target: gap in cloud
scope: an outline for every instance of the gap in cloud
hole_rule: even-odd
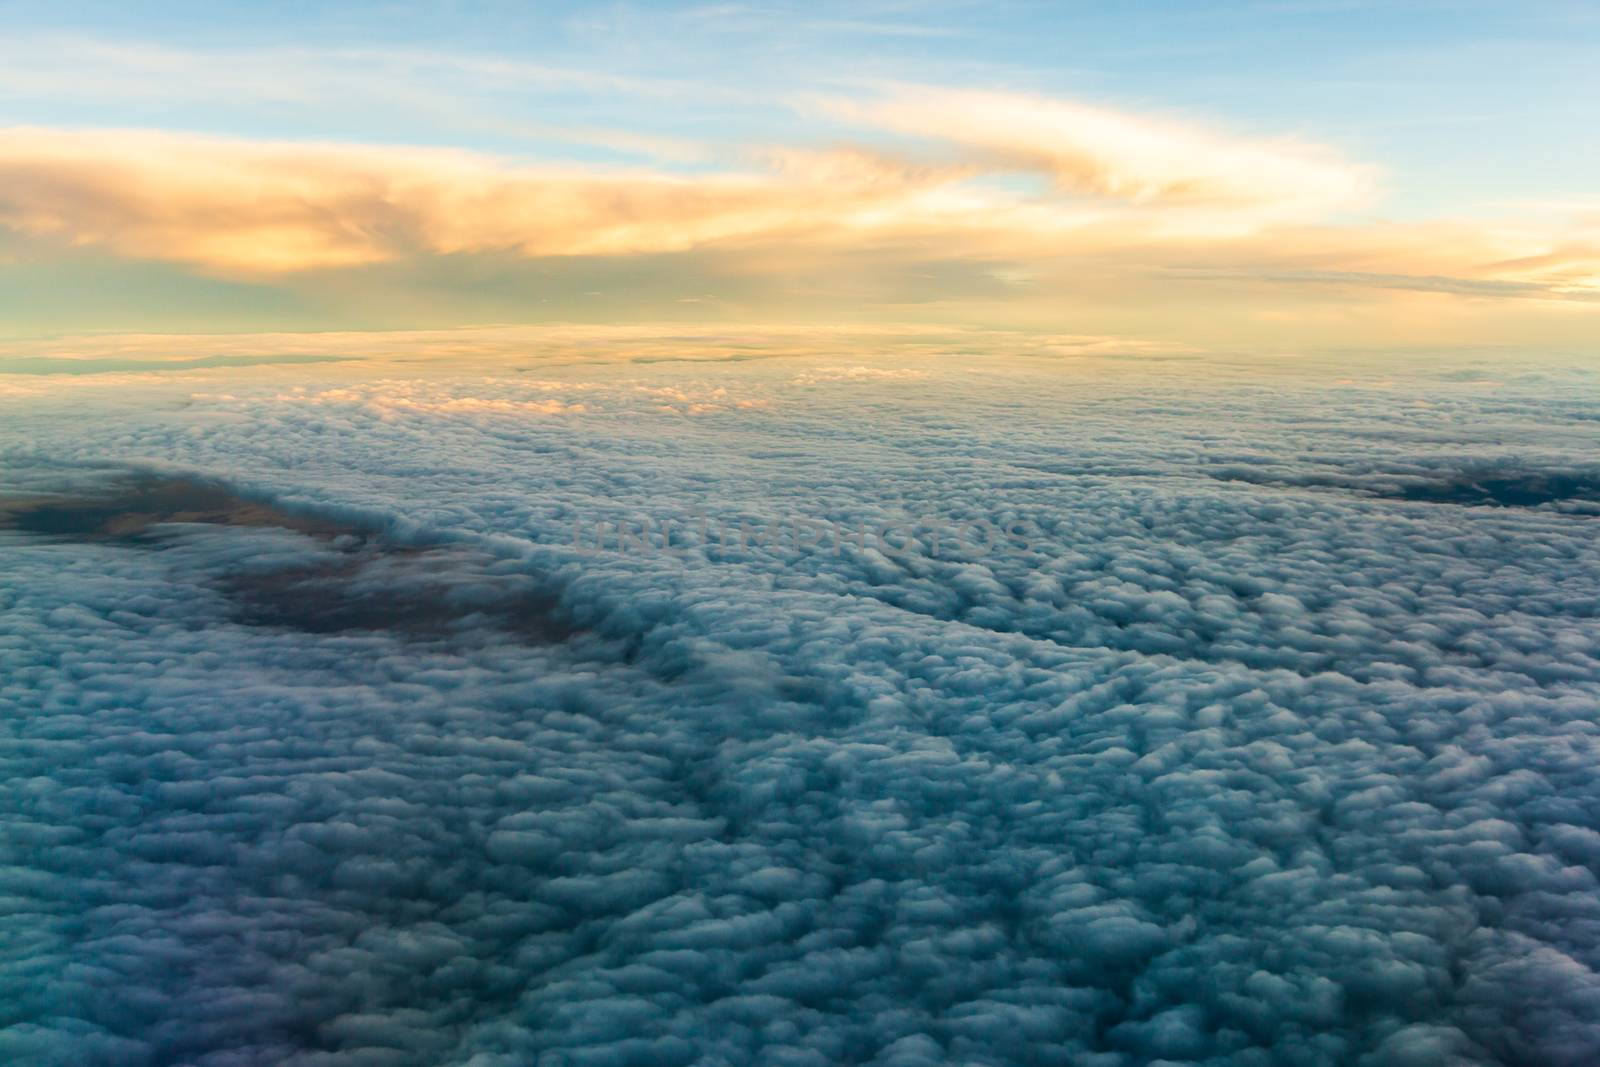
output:
[[[1399,472],[1302,473],[1290,476],[1235,465],[1209,472],[1216,480],[1287,489],[1324,489],[1343,490],[1378,499],[1475,507],[1527,509],[1554,506],[1577,514],[1600,514],[1600,472],[1577,470],[1547,470],[1528,467],[1469,465],[1453,470],[1426,470]]]
[[[1507,507],[1536,507],[1548,504],[1575,502],[1600,505],[1600,476],[1580,473],[1530,471],[1497,475],[1463,471],[1457,476],[1405,484],[1399,494],[1403,499],[1474,506]]]
[[[116,478],[99,490],[78,488],[69,494],[32,494],[0,500],[0,529],[83,540],[143,544],[157,537],[156,526],[175,523],[275,527],[319,537],[368,536],[355,527],[288,513],[274,507],[238,496],[218,484],[189,478],[140,473]]]
[[[118,476],[98,488],[0,497],[0,529],[38,537],[166,551],[182,546],[203,548],[200,557],[216,564],[202,568],[204,579],[229,600],[232,620],[244,625],[322,634],[358,631],[387,632],[418,640],[480,637],[534,644],[558,643],[575,635],[578,628],[560,618],[557,598],[528,574],[512,571],[499,561],[467,549],[398,545],[374,528],[291,512],[240,496],[221,484],[192,478],[142,473]],[[254,541],[242,537],[251,530],[258,536]]]

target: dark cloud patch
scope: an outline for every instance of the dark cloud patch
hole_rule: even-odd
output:
[[[1536,507],[1541,505],[1571,501],[1600,504],[1600,475],[1529,472],[1521,475],[1471,474],[1430,482],[1407,482],[1401,486],[1398,495],[1401,499],[1475,506],[1513,507]]]
[[[317,635],[366,630],[395,632],[416,638],[468,637],[488,629],[499,637],[539,643],[566,640],[577,630],[559,616],[559,599],[522,575],[485,573],[489,560],[467,552],[415,550],[382,552],[360,551],[333,563],[223,577],[218,584],[236,606],[232,617],[246,625],[283,627]]]
[[[1380,472],[1360,473],[1299,471],[1287,476],[1273,469],[1260,470],[1234,465],[1208,471],[1210,476],[1222,481],[1244,482],[1262,487],[1345,490],[1376,498],[1416,502],[1453,504],[1471,507],[1524,508],[1569,504],[1600,506],[1600,474],[1586,470],[1564,471],[1494,467],[1406,472]]]
[[[281,542],[260,545],[260,553],[220,551],[198,573],[229,598],[233,620],[252,626],[281,627],[318,635],[363,630],[395,632],[417,638],[461,637],[487,629],[504,638],[543,642],[567,639],[576,629],[560,619],[558,598],[529,575],[510,570],[494,558],[464,549],[396,544],[373,527],[288,510],[240,495],[218,481],[134,472],[113,477],[98,489],[64,494],[29,494],[0,499],[0,529],[49,538],[165,551],[217,528],[256,529],[298,535],[309,543],[302,552],[285,551]]]

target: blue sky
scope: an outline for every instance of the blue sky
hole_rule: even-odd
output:
[[[1432,215],[1507,200],[1589,198],[1600,155],[1600,119],[1580,102],[1600,97],[1600,4],[1380,3],[1308,2],[1107,4],[990,3],[797,4],[213,4],[0,4],[13,48],[50,58],[62,81],[28,84],[0,74],[0,119],[12,124],[145,125],[229,134],[442,143],[525,153],[537,138],[367,99],[293,99],[293,86],[220,95],[202,83],[155,86],[100,56],[101,71],[82,71],[70,53],[115,46],[219,57],[297,55],[307,64],[339,52],[409,57],[410,89],[457,97],[504,122],[607,125],[675,137],[727,139],[774,134],[774,121],[804,134],[804,118],[772,115],[769,97],[873,79],[996,86],[1225,121],[1233,128],[1310,137],[1377,161],[1404,178],[1385,203],[1395,213]],[[447,69],[450,60],[505,61],[550,69],[551,77],[495,83]],[[569,142],[561,153],[575,158],[612,158],[617,152]],[[560,71],[587,76],[563,85]]]

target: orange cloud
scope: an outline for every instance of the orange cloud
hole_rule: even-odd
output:
[[[1150,278],[1215,278],[1300,286],[1426,291],[1472,298],[1590,299],[1600,294],[1600,239],[1550,223],[1504,226],[1336,221],[1374,196],[1375,172],[1318,146],[1225,134],[1208,128],[1029,96],[925,88],[896,90],[871,101],[825,101],[830,113],[917,141],[873,148],[774,146],[751,154],[747,169],[701,173],[530,165],[456,150],[229,140],[144,131],[0,130],[0,226],[35,240],[104,250],[124,259],[169,261],[228,276],[271,277],[457,254],[618,257],[711,250],[752,271],[793,272],[831,257],[884,265],[964,261],[987,265],[989,279],[1024,299],[1074,278],[1092,285],[1104,266]],[[1044,192],[1007,180],[1020,170],[1047,178]]]
[[[918,191],[948,179],[859,153],[794,154],[774,173],[684,177],[660,173],[516,166],[460,151],[233,141],[150,132],[14,129],[0,132],[0,225],[29,234],[50,235],[131,258],[171,260],[234,273],[265,274],[360,265],[416,255],[513,250],[530,256],[642,254],[675,251],[749,238],[799,234],[819,227],[873,227],[876,219],[913,209]]]

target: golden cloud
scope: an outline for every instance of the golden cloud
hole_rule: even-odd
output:
[[[709,250],[774,274],[842,254],[878,262],[964,261],[990,264],[990,280],[1023,294],[1102,263],[1158,275],[1438,292],[1470,297],[1591,298],[1600,294],[1600,240],[1550,225],[1397,224],[1336,221],[1374,196],[1376,173],[1319,146],[1227,134],[1203,127],[1026,95],[926,89],[897,89],[871,101],[825,101],[831,113],[914,141],[875,148],[772,147],[750,154],[746,169],[695,173],[533,165],[455,150],[231,140],[146,131],[0,130],[0,226],[34,240],[100,249],[123,259],[169,261],[217,274],[260,278],[458,254],[620,257]],[[1021,170],[1047,179],[1043,192],[1008,179]]]
[[[517,166],[467,152],[362,146],[246,142],[152,132],[13,129],[0,132],[0,225],[28,234],[55,236],[76,245],[100,246],[122,257],[177,261],[234,273],[265,274],[360,265],[422,254],[511,251],[531,256],[618,255],[670,252],[753,238],[797,237],[824,228],[876,228],[910,212],[929,187],[952,179],[857,152],[789,153],[772,173],[681,176],[660,173]]]

